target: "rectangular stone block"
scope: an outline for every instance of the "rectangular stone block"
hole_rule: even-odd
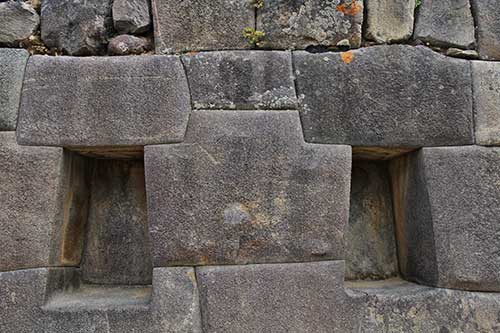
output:
[[[424,148],[418,152],[395,160],[392,165],[393,189],[395,196],[396,228],[398,243],[400,270],[406,279],[429,285],[447,288],[489,291],[500,291],[500,148],[488,148],[476,146],[456,147]]]
[[[474,15],[476,19],[476,27],[478,51],[481,59],[494,60],[500,60],[500,8],[496,0],[471,0]]]
[[[223,52],[210,52],[184,56],[182,59],[185,64],[191,92],[192,101],[195,108],[202,109],[295,109],[297,104],[292,71],[291,52],[267,51],[225,51]]]
[[[357,310],[362,304],[351,299],[343,289],[343,262],[329,261],[326,262],[290,264],[268,264],[258,265],[201,267],[196,269],[199,282],[204,333],[205,332],[354,332],[359,330],[362,311]]]
[[[312,54],[304,52],[293,52],[297,81],[297,90],[305,138],[307,142],[379,147],[407,147],[465,145],[474,143],[473,130],[471,75],[470,66],[467,61],[445,57],[426,48],[399,45],[370,47],[343,53],[330,53]]]
[[[366,15],[365,16],[366,27],[364,31],[365,37],[378,43],[390,43],[408,40],[412,36],[414,23],[415,0],[365,0]]]
[[[182,141],[190,111],[190,100],[187,81],[180,59],[174,56],[126,57],[111,57],[107,58],[85,57],[87,58],[34,56],[28,62],[23,90],[17,135],[18,142],[23,145],[34,145],[78,147],[141,146],[147,144],[177,142]]]
[[[154,266],[175,265],[191,265],[321,260],[344,258],[344,232],[348,219],[351,155],[351,147],[307,144],[303,141],[298,111],[194,111],[191,117],[185,142],[181,144],[151,146],[145,147],[146,184],[149,216]]]

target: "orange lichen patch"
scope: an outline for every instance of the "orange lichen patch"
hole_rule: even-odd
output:
[[[356,1],[353,1],[349,3],[344,3],[336,6],[336,10],[345,14],[345,15],[354,16],[363,11],[363,6],[361,5]]]
[[[190,51],[184,54],[187,56],[193,56],[199,53],[198,51]]]
[[[354,53],[351,51],[346,51],[348,52],[344,52],[340,53],[341,58],[344,63],[349,64],[354,60]]]

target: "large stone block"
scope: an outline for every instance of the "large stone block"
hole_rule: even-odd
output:
[[[254,9],[248,0],[187,0],[183,1],[173,0],[152,0],[155,44],[156,53],[170,53],[187,51],[206,50],[241,49],[251,47],[243,35],[243,29],[255,27],[255,16]]]
[[[1,48],[0,51],[0,131],[14,131],[16,128],[16,124],[20,98],[22,85],[26,63],[29,55],[27,51],[23,50]]]
[[[293,79],[291,57],[290,52],[268,51],[227,51],[221,52],[199,53],[195,55],[182,57],[182,59],[186,67],[193,104],[195,108],[204,109],[291,109],[296,108],[296,98]]]
[[[148,144],[176,142],[182,141],[190,112],[190,100],[187,82],[180,58],[173,56],[87,58],[34,56],[29,59],[23,89],[17,134],[18,142],[25,145],[68,146],[72,147],[105,146],[140,146]]]
[[[470,65],[467,61],[445,57],[424,47],[394,45],[392,46],[377,46],[344,53],[332,53],[312,54],[304,52],[293,52],[297,81],[297,92],[299,99],[306,142],[342,144],[357,146],[406,147],[473,144],[472,97]]]
[[[366,14],[365,18],[366,24],[365,35],[367,39],[373,40],[379,43],[388,43],[404,41],[412,37],[414,22],[415,0],[365,0]]]
[[[479,54],[481,59],[500,60],[500,8],[496,0],[471,0],[473,11],[475,15],[477,27],[477,42]]]
[[[210,264],[301,261],[342,258],[344,253],[344,232],[348,219],[351,154],[350,147],[304,144],[297,111],[196,111],[192,114],[185,142],[177,145],[149,146],[145,148],[146,179],[148,200],[148,215],[152,240],[154,266],[178,264]]]
[[[476,142],[481,145],[500,145],[500,109],[498,106],[500,102],[500,64],[494,62],[478,61],[473,61],[472,65],[474,92],[475,122],[475,126]]]
[[[500,172],[500,148],[488,148],[476,146],[461,147],[424,148],[418,152],[398,159],[393,162],[393,191],[395,195],[395,204],[400,270],[405,278],[425,284],[448,288],[490,291],[500,291]]]
[[[199,283],[204,332],[351,332],[358,331],[362,312],[357,309],[360,305],[346,294],[343,287],[343,262],[328,261],[326,262],[290,264],[273,264],[238,266],[201,267],[196,269]]]

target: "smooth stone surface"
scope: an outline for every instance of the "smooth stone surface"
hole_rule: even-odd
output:
[[[139,54],[143,53],[152,49],[152,44],[150,39],[142,37],[138,37],[130,35],[118,35],[110,40],[108,46],[108,53],[111,55],[122,55]]]
[[[473,120],[470,64],[466,61],[443,56],[423,47],[394,45],[390,46],[376,46],[343,53],[332,53],[312,54],[304,52],[293,52],[297,81],[297,93],[299,98],[304,135],[307,142],[339,144],[358,146],[401,147],[464,145],[473,143]]]
[[[350,1],[338,0],[325,1],[319,0],[301,0],[295,1],[281,0],[266,1],[264,7],[257,12],[257,29],[265,32],[263,43],[264,48],[279,49],[304,49],[311,46],[321,46],[330,47],[342,42],[347,41],[349,46],[355,48],[360,46],[363,17],[363,1],[357,0]]]
[[[190,56],[184,56],[182,59],[185,64],[194,107],[200,109],[291,109],[296,108],[296,97],[293,79],[291,57],[290,52],[268,51],[224,51],[220,52],[212,52],[200,53]]]
[[[22,86],[25,68],[29,55],[27,51],[15,49],[0,48],[0,131],[14,131],[16,128],[17,117]]]
[[[28,38],[35,33],[39,25],[40,21],[39,15],[37,13],[31,6],[21,1],[2,1],[0,4],[0,45],[7,45],[16,46],[17,43]]]
[[[185,1],[169,0],[152,0],[152,8],[153,14],[155,47],[156,53],[168,53],[203,50],[244,49],[251,46],[243,36],[243,29],[255,27],[255,17],[254,9],[248,0],[189,0]]]
[[[433,286],[479,291],[500,291],[500,220],[500,148],[488,148],[477,146],[426,148],[396,160],[392,166],[393,188],[395,195],[396,227],[398,238],[399,260],[401,272],[406,279]]]
[[[66,146],[78,147],[87,146],[140,146],[148,144],[179,142],[183,139],[190,111],[190,99],[187,81],[180,59],[174,56],[122,57],[109,57],[105,58],[89,57],[84,58],[33,56],[28,62],[23,90],[17,134],[18,143],[26,145]]]
[[[414,23],[415,0],[365,0],[366,13],[365,18],[366,22],[365,37],[378,43],[390,43],[406,41],[412,36]]]
[[[479,54],[481,59],[490,60],[500,60],[500,7],[496,0],[471,0],[472,7],[477,21],[476,23],[477,27],[477,42]]]
[[[344,230],[348,221],[351,147],[304,144],[297,111],[193,111],[185,142],[177,145],[149,146],[145,148],[145,160],[148,207],[154,266],[273,262],[307,261],[344,258]]]
[[[150,5],[148,0],[113,0],[112,13],[114,26],[117,31],[122,34],[128,34],[126,33],[137,34],[147,32],[151,26]]]
[[[500,145],[500,109],[498,106],[500,102],[500,63],[481,61],[474,61],[472,64],[474,90],[475,120],[476,131],[475,132],[477,144],[484,145]]]

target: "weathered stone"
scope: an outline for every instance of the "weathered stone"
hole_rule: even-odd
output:
[[[21,92],[22,85],[26,63],[29,55],[27,51],[23,50],[9,49],[0,49],[0,131],[14,131],[16,128],[17,117]]]
[[[23,40],[28,38],[35,33],[40,23],[40,19],[36,11],[30,6],[24,2],[11,0],[11,1],[0,2],[0,44],[9,45],[14,45]]]
[[[379,43],[389,43],[405,41],[412,37],[414,22],[415,0],[365,0],[366,12],[366,24],[365,35],[367,39],[373,40]]]
[[[201,53],[191,56],[184,56],[183,61],[186,67],[192,99],[195,108],[204,109],[291,109],[296,108],[296,97],[292,73],[291,54],[287,52],[271,51],[224,51],[222,52],[213,52]]]
[[[255,24],[254,9],[247,0],[189,0],[180,2],[176,0],[152,0],[152,6],[155,29],[154,36],[156,53],[169,53],[186,51],[207,50],[238,49],[248,48],[250,45],[243,36],[243,30],[248,27],[253,28]]]
[[[243,263],[300,261],[344,258],[344,229],[348,221],[349,186],[351,159],[351,147],[304,144],[297,111],[195,111],[191,116],[185,144],[145,147],[146,179],[148,191],[148,213],[152,243],[154,265]]]
[[[399,261],[401,272],[406,279],[434,286],[472,290],[500,291],[500,220],[500,148],[488,148],[476,146],[458,147],[424,148],[418,152],[398,159],[393,163],[393,190],[395,194],[396,228],[398,236]]]
[[[500,145],[500,110],[498,106],[500,102],[500,64],[492,62],[478,61],[473,61],[472,65],[474,92],[475,122],[476,130],[476,143],[483,145]]]
[[[361,33],[363,18],[363,1],[357,0],[330,0],[326,1],[320,0],[299,0],[295,1],[281,0],[266,1],[264,7],[257,12],[257,29],[264,32],[263,47],[277,49],[304,49],[311,46],[319,46],[330,47],[347,41],[350,47],[359,47],[361,42]]]
[[[199,283],[204,332],[350,332],[359,331],[361,313],[357,308],[360,304],[350,299],[343,289],[343,272],[344,266],[342,261],[325,261],[327,262],[288,264],[275,264],[236,266],[202,267],[196,269]]]
[[[113,38],[109,41],[108,48],[108,53],[111,55],[122,55],[139,54],[143,53],[152,49],[151,40],[147,38],[142,37],[138,37],[130,35],[120,35]]]
[[[405,147],[460,145],[473,143],[472,98],[470,65],[467,61],[443,56],[423,47],[392,45],[390,46],[376,46],[343,53],[332,53],[312,54],[304,52],[294,52],[294,58],[297,81],[297,92],[301,106],[301,116],[306,142],[345,144],[357,146]]]
[[[113,25],[111,15],[112,0],[88,0],[84,1],[78,0],[43,0],[41,8],[41,36],[43,41],[47,47],[57,49],[69,55],[102,55],[106,52],[108,40]]]
[[[500,60],[500,7],[496,0],[471,0],[471,2],[477,26],[477,42],[479,54],[481,59]]]
[[[418,7],[415,28],[414,38],[432,45],[447,47],[473,48],[475,44],[475,32],[473,19],[469,0],[441,0],[439,1],[422,1],[421,5]]]
[[[477,51],[475,50],[465,50],[457,48],[450,48],[446,50],[446,55],[448,56],[461,58],[468,59],[478,59],[479,55]]]
[[[58,146],[139,146],[150,144],[182,141],[190,112],[190,100],[187,82],[180,58],[173,56],[86,58],[32,56],[28,62],[24,84],[18,126],[17,136],[19,144]]]
[[[113,0],[112,12],[113,20],[115,29],[120,33],[125,34],[129,33],[134,34],[140,34],[148,31],[151,25],[150,8],[149,0]]]
[[[389,175],[386,163],[382,162],[375,162],[353,161],[351,188],[350,215],[349,224],[346,234],[346,278],[350,280],[367,279],[384,279],[398,274],[394,223]]]

